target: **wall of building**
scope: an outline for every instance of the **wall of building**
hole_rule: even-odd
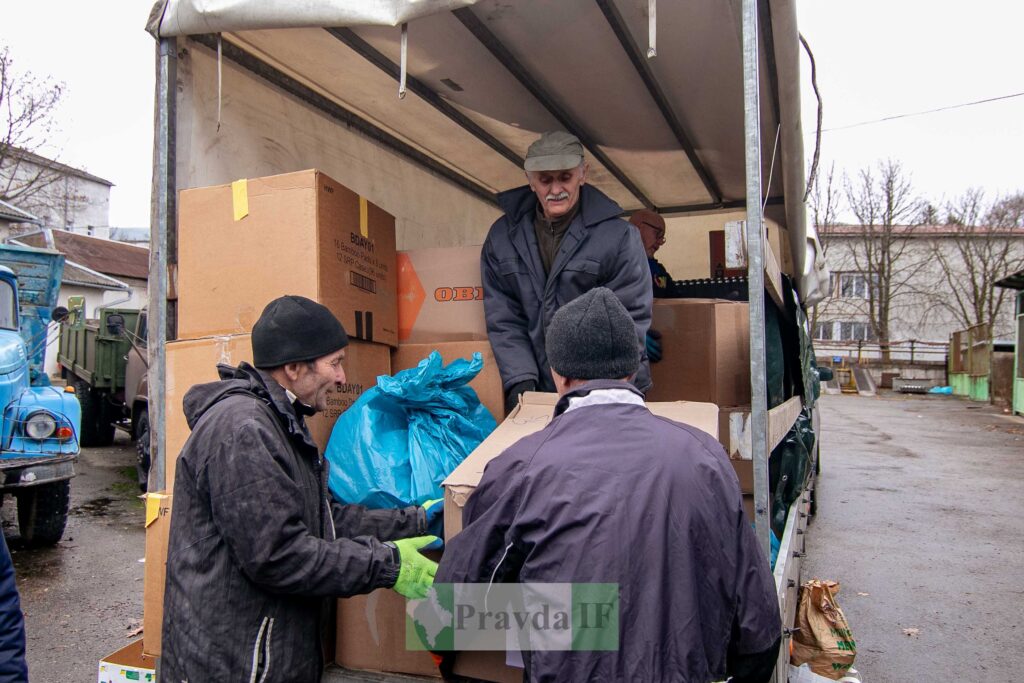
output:
[[[109,225],[110,197],[110,185],[55,170],[44,172],[57,175],[54,180],[38,192],[19,201],[19,206],[42,220],[45,227],[64,228]],[[22,161],[15,175],[16,181],[25,181],[40,172],[40,166],[30,161]]]

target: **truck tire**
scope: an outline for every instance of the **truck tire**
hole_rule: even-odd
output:
[[[136,466],[138,482],[141,492],[147,492],[150,466],[150,424],[148,416],[148,409],[142,408],[136,417],[134,428],[136,442],[137,460]]]
[[[26,488],[16,493],[18,522],[20,534],[23,541],[28,547],[36,547],[54,545],[60,540],[64,532],[68,516],[70,496],[70,481],[65,480]]]
[[[79,436],[79,442],[81,447],[103,447],[110,446],[113,442],[115,429],[111,420],[102,395],[95,391],[85,382],[79,378],[74,377],[73,382],[81,409],[81,428]]]

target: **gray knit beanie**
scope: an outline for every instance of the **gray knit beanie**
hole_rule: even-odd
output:
[[[635,325],[627,310],[615,295],[606,287],[597,287],[571,301],[556,312],[546,331],[546,350],[550,367],[568,379],[617,379],[633,375],[639,370],[641,352]]]

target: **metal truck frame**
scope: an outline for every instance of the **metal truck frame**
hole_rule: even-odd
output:
[[[808,226],[799,95],[799,45],[795,22],[795,0],[739,0],[699,5],[731,17],[725,33],[739,38],[743,67],[721,83],[699,83],[682,93],[669,93],[648,61],[657,54],[657,44],[697,42],[711,55],[715,43],[701,43],[701,25],[678,22],[682,5],[594,0],[608,26],[597,29],[587,22],[588,39],[597,40],[601,49],[627,55],[644,92],[676,139],[690,166],[679,182],[701,187],[705,199],[667,206],[655,204],[604,147],[616,131],[583,127],[552,93],[577,85],[570,78],[551,84],[554,75],[523,63],[487,25],[502,15],[530,17],[556,11],[552,3],[527,3],[498,7],[473,0],[431,3],[392,3],[397,13],[384,19],[359,13],[364,2],[326,2],[317,14],[296,10],[293,17],[261,12],[256,4],[212,15],[190,0],[166,0],[155,5],[149,29],[158,39],[150,283],[151,309],[149,337],[154,340],[175,339],[176,302],[173,290],[177,244],[177,191],[188,186],[188,174],[200,160],[190,150],[197,120],[209,127],[210,102],[198,103],[179,87],[179,56],[195,50],[216,59],[217,98],[222,90],[222,63],[259,81],[274,98],[285,98],[313,117],[330,123],[386,154],[391,154],[481,200],[493,202],[493,190],[461,170],[455,161],[431,150],[422,138],[411,143],[387,112],[398,112],[406,96],[458,125],[467,141],[497,164],[511,162],[521,167],[521,156],[480,121],[451,103],[462,89],[453,79],[439,81],[452,92],[442,91],[407,73],[407,42],[416,40],[417,22],[432,13],[450,12],[479,43],[467,62],[493,60],[517,81],[524,97],[544,108],[546,118],[580,137],[590,156],[607,171],[606,178],[647,206],[674,216],[745,210],[745,228],[741,233],[749,282],[751,412],[756,534],[768,554],[770,534],[769,455],[801,413],[799,396],[769,411],[766,393],[765,296],[782,305],[783,292],[778,267],[764,238],[763,218],[769,206],[791,232],[800,306],[806,307],[821,299],[828,277],[813,226]],[[244,32],[258,29],[278,46],[288,43],[287,29],[319,28],[364,58],[366,78],[386,73],[396,81],[394,105],[376,111],[372,119],[350,108],[304,73],[317,58],[316,47],[292,44],[274,58],[246,41]],[[742,136],[742,193],[727,194],[709,171],[708,159],[720,150],[698,149],[687,134],[685,111],[675,111],[670,100],[735,97],[742,92],[742,126],[732,120],[719,122],[733,141]],[[809,490],[791,508],[775,573],[784,625],[793,624],[806,525],[812,501]],[[171,483],[163,481],[166,365],[163,343],[150,343],[150,419],[153,425],[150,490],[161,490]],[[219,183],[250,176],[317,166],[316,154],[292,152],[297,167],[233,169],[229,160],[218,158]],[[391,58],[350,27],[391,25],[394,45],[400,36],[400,59]],[[216,106],[217,136],[227,155],[265,142],[233,138],[230,125],[220,131],[220,106]],[[608,72],[608,107],[625,106],[616,75]],[[559,20],[574,8],[591,12],[595,5],[579,2],[558,3]],[[784,639],[777,670],[778,680],[786,680],[789,646]],[[645,4],[646,47],[639,46],[636,15]],[[784,191],[772,194],[773,174]]]

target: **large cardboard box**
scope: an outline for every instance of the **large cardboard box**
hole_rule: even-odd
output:
[[[160,656],[161,644],[163,602],[166,573],[166,562],[172,504],[172,496],[168,491],[146,494],[145,499],[146,549],[144,579],[143,632],[142,651],[148,656]]]
[[[521,397],[519,404],[508,416],[444,481],[445,497],[444,521],[446,541],[461,531],[463,508],[481,479],[484,469],[489,462],[517,441],[544,428],[551,421],[558,396],[554,393],[528,392]],[[712,404],[680,401],[672,402],[648,402],[647,406],[652,413],[696,427],[716,437],[718,433],[718,407]]]
[[[430,652],[410,650],[406,648],[406,599],[391,589],[379,589],[368,594],[338,600],[335,660],[341,666],[354,669],[439,677],[439,670]]]
[[[143,653],[143,641],[139,639],[108,655],[99,662],[98,669],[98,683],[153,683],[156,679],[154,658]]]
[[[238,181],[233,184],[186,190],[180,193],[178,231],[178,336],[184,339],[249,332],[267,303],[284,294],[302,295],[325,304],[342,322],[351,337],[397,345],[397,298],[395,218],[317,170],[306,171]]]
[[[400,343],[427,343],[487,339],[480,265],[481,246],[467,246],[451,248],[431,248],[398,252],[397,260],[398,282],[398,338]]]
[[[659,299],[654,302],[651,328],[662,333],[663,359],[650,365],[654,386],[647,396],[648,401],[685,401],[708,402],[723,406],[750,405],[749,309],[746,303],[709,299]]]
[[[414,367],[435,349],[440,353],[443,361],[447,364],[458,358],[470,358],[475,351],[482,354],[484,365],[480,373],[468,385],[474,389],[483,404],[499,423],[504,417],[504,397],[501,378],[493,352],[488,341],[484,339],[479,341],[445,342],[422,344],[402,344],[392,352],[391,365],[394,372]]]
[[[241,334],[171,342],[166,345],[167,378],[166,383],[166,481],[169,488],[173,485],[176,459],[190,433],[183,410],[183,396],[194,385],[218,380],[216,367],[219,362],[236,367],[241,361],[252,362],[251,334]],[[332,389],[328,396],[328,411],[307,418],[306,422],[313,438],[322,451],[325,447],[338,416],[358,399],[366,389],[376,386],[377,376],[391,374],[390,348],[384,345],[352,340],[346,350],[346,358],[343,364],[347,380],[340,391]]]

